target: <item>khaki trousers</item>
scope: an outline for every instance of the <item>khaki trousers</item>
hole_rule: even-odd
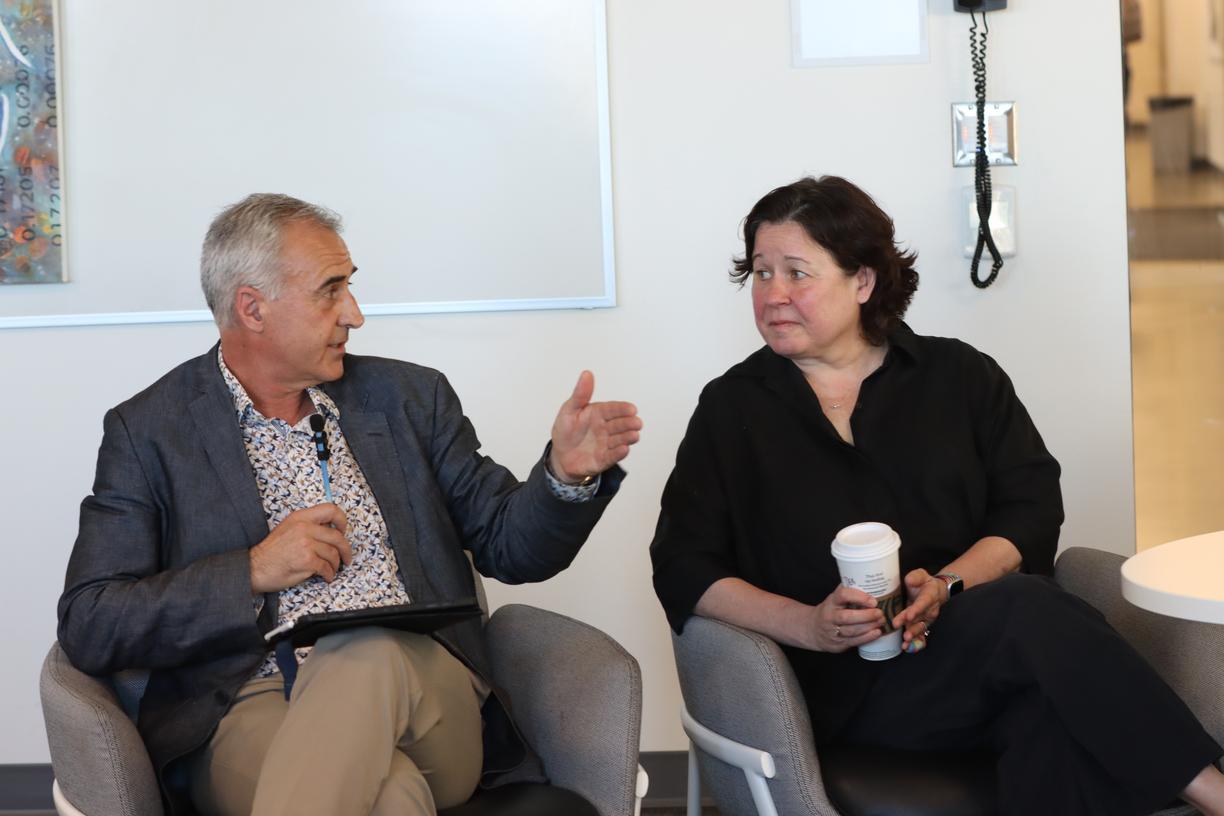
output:
[[[246,682],[207,746],[196,756],[191,772],[191,797],[201,813],[224,816],[290,814],[332,816],[367,815],[428,816],[469,799],[479,779],[482,762],[481,692],[476,677],[441,645],[428,636],[375,628],[363,628],[323,637],[301,665],[289,701],[285,701],[281,675]]]

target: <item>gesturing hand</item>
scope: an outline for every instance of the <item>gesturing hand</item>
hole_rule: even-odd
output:
[[[590,371],[583,371],[569,399],[562,404],[552,428],[552,446],[549,464],[555,477],[563,482],[574,484],[589,476],[600,474],[624,458],[629,453],[629,447],[638,441],[643,423],[637,416],[636,406],[628,402],[591,402],[594,388],[594,378]]]
[[[913,653],[925,648],[928,629],[938,616],[940,608],[947,598],[947,586],[942,580],[932,580],[932,576],[924,569],[915,569],[906,574],[904,583],[909,605],[894,617],[895,628],[903,629],[903,650],[908,653]]]
[[[839,585],[827,598],[814,608],[814,619],[810,628],[811,642],[808,647],[818,651],[837,653],[872,642],[883,634],[884,617],[874,597],[859,589]]]
[[[263,541],[251,549],[249,554],[252,590],[255,594],[277,591],[293,586],[315,575],[329,582],[335,578],[341,564],[350,564],[352,560],[351,548],[344,534],[347,527],[347,520],[342,510],[333,503],[324,503],[294,511],[284,518]]]

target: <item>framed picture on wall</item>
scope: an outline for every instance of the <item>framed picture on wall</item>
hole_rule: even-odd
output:
[[[59,110],[58,27],[56,0],[0,0],[0,284],[62,283],[67,280],[64,249],[64,203],[62,165],[62,129]]]

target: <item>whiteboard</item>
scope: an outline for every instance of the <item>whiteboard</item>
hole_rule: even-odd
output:
[[[65,238],[69,283],[0,287],[0,327],[210,320],[198,282],[199,249],[207,226],[220,209],[252,192],[282,192],[332,208],[345,219],[344,236],[359,270],[355,291],[367,314],[554,308],[595,308],[615,305],[605,14],[604,0],[213,0],[185,3],[162,0],[60,0],[62,126],[64,130]]]

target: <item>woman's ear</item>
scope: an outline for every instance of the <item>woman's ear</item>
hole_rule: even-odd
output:
[[[874,269],[866,266],[861,266],[855,276],[857,301],[860,305],[865,304],[869,299],[874,289],[876,281],[876,273]]]

